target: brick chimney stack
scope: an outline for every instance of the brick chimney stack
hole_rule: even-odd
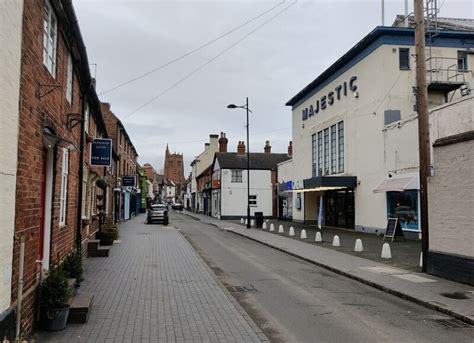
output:
[[[291,156],[292,156],[292,141],[290,141],[288,147],[288,155]]]
[[[226,134],[223,132],[221,132],[221,135],[219,139],[219,152],[227,152],[227,148],[228,140],[226,137]]]
[[[237,148],[237,153],[240,154],[245,154],[246,152],[246,147],[244,141],[239,141]]]
[[[264,152],[268,154],[272,153],[271,152],[271,146],[269,141],[267,140],[265,143]]]

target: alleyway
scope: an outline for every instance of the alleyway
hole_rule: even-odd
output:
[[[69,324],[64,331],[52,333],[39,332],[37,342],[208,342],[259,342],[267,340],[260,331],[229,293],[224,290],[210,270],[189,244],[173,226],[173,220],[169,227],[142,224],[145,216],[141,216],[121,225],[121,243],[113,245],[110,258],[88,258],[86,266],[86,279],[81,287],[83,292],[90,292],[95,295],[93,308],[88,324]]]

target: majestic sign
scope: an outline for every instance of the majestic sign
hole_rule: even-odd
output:
[[[302,119],[303,121],[319,113],[320,110],[325,110],[328,106],[332,106],[335,102],[335,100],[340,100],[342,96],[347,96],[348,92],[348,89],[353,92],[357,91],[357,86],[355,83],[357,79],[357,76],[352,76],[349,81],[335,87],[334,91],[330,91],[327,95],[322,96],[321,98],[317,100],[315,105],[310,105],[310,107],[302,110]]]
[[[91,166],[105,166],[110,167],[112,162],[112,139],[107,139],[99,138],[93,140],[91,144],[90,158],[90,162]]]
[[[122,179],[122,186],[125,187],[131,187],[135,186],[135,176],[131,175],[133,176],[123,176]]]

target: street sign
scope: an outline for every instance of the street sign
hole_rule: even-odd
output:
[[[90,162],[91,166],[103,166],[110,167],[112,162],[112,140],[110,139],[97,138],[92,141],[91,145],[90,158]]]
[[[135,186],[135,176],[131,175],[133,176],[123,176],[122,179],[122,186],[125,187],[131,187]]]

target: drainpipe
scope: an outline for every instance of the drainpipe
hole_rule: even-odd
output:
[[[17,302],[16,325],[16,332],[15,334],[16,340],[19,340],[21,328],[21,315],[23,295],[23,282],[24,266],[25,244],[25,238],[22,234],[20,244],[19,271],[17,297]]]
[[[79,172],[78,179],[79,177],[78,194],[78,200],[82,205],[78,206],[76,228],[76,249],[80,254],[82,250],[81,242],[82,244],[82,237],[81,233],[82,223],[82,210],[83,186],[84,164],[84,146],[85,124],[85,112],[87,95],[88,91],[83,94],[81,104],[81,112],[82,118],[80,128],[80,136],[79,159]]]

